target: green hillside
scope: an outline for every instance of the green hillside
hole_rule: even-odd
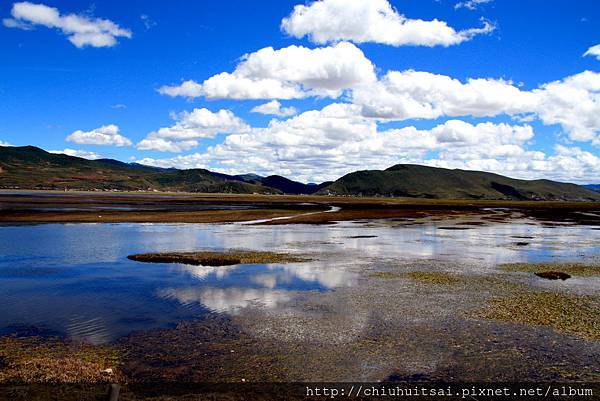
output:
[[[109,159],[91,160],[59,154],[53,154],[32,146],[23,147],[0,147],[0,188],[39,189],[115,190],[130,191],[143,190],[242,193],[280,193],[279,190],[245,182],[239,179],[201,169],[180,170],[174,169],[163,169],[134,164],[129,164]]]
[[[485,172],[445,169],[417,165],[399,164],[384,170],[370,170],[353,172],[342,177],[317,193],[322,194],[376,196],[429,198],[440,199],[496,199],[529,200],[600,200],[600,194],[574,184],[561,183],[548,180],[519,180]]]

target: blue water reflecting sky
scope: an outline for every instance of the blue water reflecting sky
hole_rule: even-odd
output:
[[[384,222],[341,223],[333,226],[292,225],[262,226],[191,224],[57,224],[0,226],[0,329],[7,333],[20,325],[32,326],[96,343],[108,342],[133,330],[162,327],[212,311],[235,314],[247,307],[277,308],[293,299],[299,291],[326,291],[360,284],[360,269],[391,260],[442,259],[461,261],[473,269],[485,270],[500,262],[593,258],[599,255],[600,231],[584,226],[549,227],[527,221],[473,227],[467,230],[445,230],[442,223],[431,222],[422,225],[406,226]],[[184,250],[217,250],[230,248],[283,251],[315,256],[315,260],[306,263],[217,267],[189,266],[174,264],[149,264],[130,261],[125,257],[133,253]],[[528,246],[516,244],[527,240]],[[372,238],[351,238],[358,235]]]

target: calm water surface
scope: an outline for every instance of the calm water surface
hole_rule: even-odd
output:
[[[190,224],[61,224],[0,226],[0,332],[9,333],[20,327],[34,326],[42,330],[96,343],[107,343],[134,330],[168,326],[178,321],[198,317],[208,312],[239,313],[244,307],[254,305],[266,308],[275,308],[303,291],[329,291],[340,287],[360,285],[360,269],[367,269],[390,260],[458,261],[472,270],[491,271],[494,265],[501,262],[597,259],[600,255],[600,231],[592,227],[569,225],[549,227],[526,219],[511,223],[469,227],[464,230],[447,230],[447,222],[405,226],[386,221],[340,223],[332,226],[293,225],[269,226]],[[125,256],[134,253],[182,250],[220,250],[230,248],[281,251],[317,256],[315,261],[297,264],[242,265],[227,267],[208,267],[173,264],[146,264],[128,260]],[[597,280],[570,279],[568,285],[598,285]],[[351,238],[356,236],[374,236],[370,238]]]

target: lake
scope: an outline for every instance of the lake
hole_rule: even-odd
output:
[[[302,294],[317,293],[361,285],[360,271],[391,261],[456,261],[466,274],[492,274],[497,263],[597,259],[600,255],[600,231],[591,226],[541,223],[530,219],[517,219],[504,223],[487,223],[483,225],[466,225],[459,221],[426,221],[418,224],[394,219],[349,222],[327,225],[158,224],[76,224],[0,225],[0,329],[3,334],[28,330],[60,335],[97,344],[108,343],[133,331],[161,327],[170,327],[177,322],[200,317],[211,312],[234,315],[252,307],[272,310]],[[282,251],[312,257],[313,261],[303,263],[209,267],[174,264],[148,264],[128,260],[126,255],[146,252],[230,249]],[[575,278],[562,282],[539,281],[539,286],[567,286],[584,293],[597,291],[600,286],[597,278]]]

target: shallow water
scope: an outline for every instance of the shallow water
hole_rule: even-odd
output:
[[[198,317],[210,311],[235,314],[252,305],[274,309],[304,291],[327,291],[342,287],[360,285],[361,271],[392,261],[454,261],[467,273],[491,273],[497,263],[597,259],[600,255],[600,232],[589,226],[565,225],[553,226],[543,225],[531,220],[518,220],[508,223],[484,225],[457,225],[465,229],[455,230],[452,222],[428,222],[416,225],[406,225],[399,221],[380,220],[342,223],[327,226],[307,225],[253,226],[234,224],[61,224],[0,226],[0,330],[4,333],[14,332],[19,327],[34,326],[42,330],[96,343],[107,343],[134,330],[168,326],[178,321]],[[224,267],[187,266],[178,264],[149,264],[130,261],[125,256],[134,253],[185,250],[216,250],[233,248],[290,252],[314,257],[315,261],[292,264],[244,265]],[[574,279],[563,282],[538,281],[540,286],[576,286],[597,291],[599,285],[598,279]]]

